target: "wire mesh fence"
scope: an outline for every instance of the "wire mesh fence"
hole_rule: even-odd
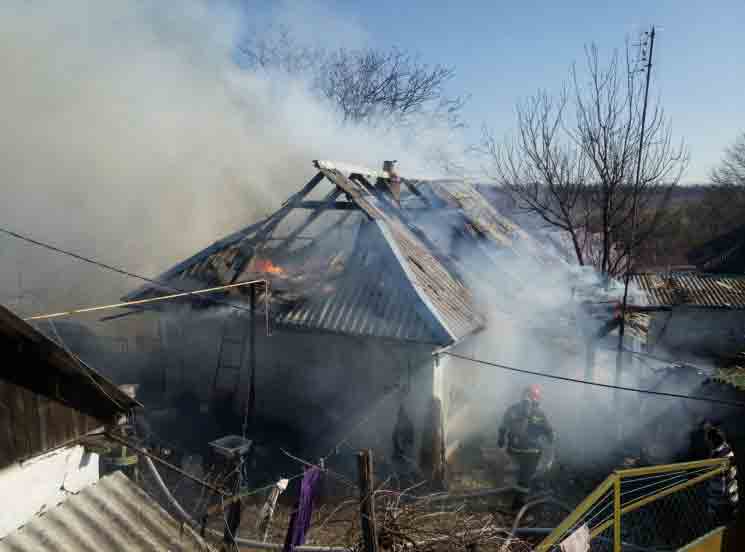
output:
[[[588,527],[592,552],[663,550],[675,550],[706,534],[727,521],[708,507],[708,488],[714,477],[720,477],[728,467],[728,460],[712,460],[617,471],[609,477],[592,493],[536,548],[538,552],[558,551],[561,543],[581,527]]]

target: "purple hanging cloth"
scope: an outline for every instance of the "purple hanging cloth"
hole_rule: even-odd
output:
[[[317,494],[321,477],[321,470],[314,467],[305,471],[301,485],[300,495],[294,511],[291,517],[283,550],[283,552],[292,552],[295,546],[299,546],[305,543],[305,537],[310,525],[313,509]]]

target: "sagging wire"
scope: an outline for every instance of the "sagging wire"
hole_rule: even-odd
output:
[[[442,351],[437,354],[447,355],[464,360],[494,367],[514,372],[552,379],[562,381],[618,390],[636,392],[636,393],[706,402],[736,407],[741,408],[745,408],[745,403],[712,398],[649,390],[603,383],[541,372],[517,368],[508,365],[482,360],[446,351]]]
[[[98,261],[92,258],[81,255],[35,239],[23,234],[0,227],[0,232],[15,238],[46,249],[93,265],[107,270],[157,286],[161,288],[168,289],[180,293],[191,293],[186,290],[178,288],[172,285],[144,276],[135,273],[119,267]],[[250,313],[250,309],[233,303],[209,298],[205,298],[205,300],[220,305],[225,306]]]
[[[78,366],[81,370],[93,383],[102,393],[106,397],[121,411],[124,412],[128,410],[128,408],[122,405],[108,393],[98,381],[92,376],[93,369],[87,365],[84,361],[71,350],[65,341],[61,336],[53,320],[49,320],[49,324],[53,332],[55,337],[52,341],[56,340],[56,344],[62,348]],[[38,301],[33,295],[29,295],[34,303],[38,303]]]

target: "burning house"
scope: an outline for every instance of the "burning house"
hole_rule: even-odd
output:
[[[347,445],[375,447],[384,458],[391,454],[391,437],[401,406],[416,428],[417,447],[432,464],[433,439],[444,443],[448,423],[457,407],[457,387],[469,381],[453,357],[432,354],[443,348],[459,348],[487,324],[484,309],[474,298],[485,264],[504,271],[504,255],[541,254],[538,246],[513,225],[501,219],[475,187],[463,182],[403,179],[387,163],[383,172],[317,161],[317,174],[274,214],[219,241],[162,274],[157,280],[169,288],[147,285],[126,296],[127,301],[150,298],[176,291],[257,281],[253,286],[237,287],[217,297],[187,305],[171,302],[158,303],[164,345],[172,357],[164,377],[164,396],[190,395],[192,411],[210,412],[238,431],[249,419],[256,421],[251,432],[254,437],[270,428],[296,438],[295,446],[321,453],[355,429]],[[505,272],[501,294],[520,284],[518,275]],[[369,411],[375,415],[363,424]]]

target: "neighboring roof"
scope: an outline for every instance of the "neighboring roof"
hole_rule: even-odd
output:
[[[690,251],[688,255],[688,260],[702,271],[721,273],[745,273],[745,224]]]
[[[449,262],[406,217],[399,208],[372,191],[373,184],[364,177],[382,174],[318,160],[315,165],[319,172],[297,193],[287,200],[277,212],[262,221],[219,241],[163,274],[157,280],[179,289],[192,289],[202,284],[217,285],[267,276],[272,282],[272,314],[277,324],[295,328],[329,331],[346,334],[431,342],[436,345],[448,345],[483,327],[486,321],[478,311],[471,293]],[[305,221],[285,229],[280,239],[274,231],[286,225],[294,209],[312,209]],[[306,196],[324,179],[334,186],[322,201],[306,201]],[[148,285],[128,295],[127,300],[156,296],[162,293],[156,286]],[[364,275],[357,264],[361,262],[373,263]],[[298,243],[300,231],[309,236],[308,242]],[[314,226],[322,226],[321,231],[311,232]],[[267,266],[275,267],[278,271],[272,274]],[[388,267],[384,275],[380,271],[380,266]]]
[[[660,307],[687,306],[691,307],[712,308],[745,309],[745,275],[725,275],[694,272],[673,272],[669,273],[646,273],[633,275],[630,281],[645,294],[647,306]]]
[[[23,527],[0,540],[0,552],[18,552],[46,550],[77,552],[81,550],[117,552],[152,551],[214,551],[203,539],[187,526],[179,523],[164,510],[148,495],[121,472],[116,472],[101,479],[42,515],[34,518]]]
[[[434,180],[430,181],[415,181],[411,184],[421,195],[420,197],[431,204],[437,202],[454,209],[466,219],[471,226],[468,230],[479,236],[484,238],[498,248],[508,248],[514,251],[519,247],[529,250],[538,257],[545,254],[544,250],[525,232],[517,225],[499,213],[495,207],[486,199],[472,183],[464,180]]]
[[[33,327],[4,307],[0,305],[0,343],[13,349],[20,358],[25,359],[26,366],[20,366],[12,362],[3,362],[3,368],[0,372],[1,379],[62,402],[87,414],[106,417],[125,412],[141,405],[92,368],[41,333]],[[50,393],[53,382],[54,393]]]

